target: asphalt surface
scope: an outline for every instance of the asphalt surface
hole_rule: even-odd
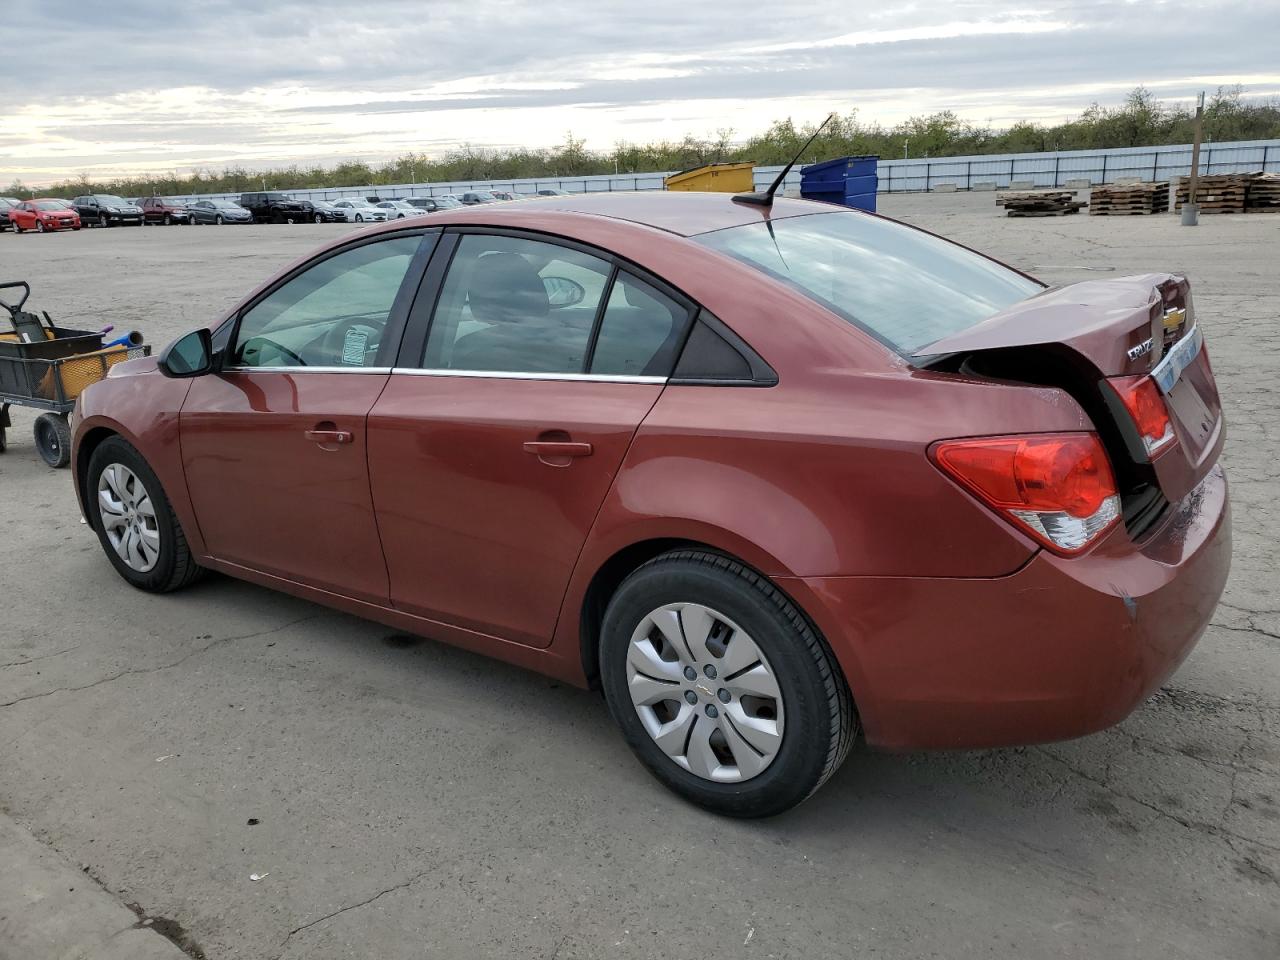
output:
[[[15,410],[9,452],[0,457],[0,810],[118,899],[155,919],[194,955],[223,958],[722,957],[1050,957],[1269,958],[1280,956],[1280,511],[1280,358],[1280,215],[1204,216],[1198,228],[1180,228],[1176,216],[1002,219],[990,194],[882,197],[882,211],[943,232],[1056,282],[1160,270],[1187,272],[1227,409],[1235,539],[1233,576],[1212,627],[1170,683],[1118,728],[1079,741],[1025,749],[890,757],[857,747],[840,773],[810,802],[772,822],[726,822],[682,804],[647,776],[627,752],[598,695],[219,576],[182,593],[158,597],[132,591],[115,575],[77,515],[67,473],[46,469],[32,447],[29,412]],[[154,344],[210,319],[278,266],[347,226],[177,227],[0,237],[0,279],[30,279],[36,304],[69,325],[139,327]]]

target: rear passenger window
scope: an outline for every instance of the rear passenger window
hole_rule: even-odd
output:
[[[583,373],[594,322],[612,269],[608,261],[556,244],[522,238],[484,235],[464,235],[460,240],[443,285],[430,328],[423,363],[424,368],[484,372],[531,373]]]
[[[667,376],[670,372],[684,332],[688,310],[653,287],[620,272],[612,289],[602,322],[590,369],[591,374],[642,376]]]

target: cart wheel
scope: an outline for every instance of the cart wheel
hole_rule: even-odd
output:
[[[63,468],[69,464],[71,452],[71,431],[66,417],[60,414],[44,413],[37,418],[34,428],[34,435],[38,452],[47,465],[53,468]]]

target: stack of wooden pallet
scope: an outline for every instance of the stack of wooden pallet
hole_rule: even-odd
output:
[[[1261,173],[1255,175],[1249,184],[1246,196],[1245,208],[1248,213],[1273,211],[1280,212],[1280,174]]]
[[[1090,215],[1147,215],[1168,212],[1169,181],[1117,183],[1094,186],[1090,196]]]
[[[1074,213],[1088,204],[1074,199],[1076,190],[1041,190],[1037,191],[1016,191],[996,193],[996,206],[1005,206],[1008,217],[1027,217],[1060,216]]]
[[[1206,175],[1198,177],[1196,201],[1202,214],[1244,213],[1245,209],[1245,201],[1250,181],[1257,175],[1252,173]],[[1189,183],[1189,177],[1179,177],[1177,188],[1177,197],[1175,209],[1180,210],[1183,203],[1187,202]]]

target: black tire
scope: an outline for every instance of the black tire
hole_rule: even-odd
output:
[[[15,220],[12,225],[15,234],[20,234],[24,232],[24,228],[22,228]]]
[[[654,776],[677,794],[716,813],[736,817],[765,817],[782,813],[808,798],[836,771],[845,758],[859,727],[849,690],[824,641],[793,603],[766,579],[727,557],[695,549],[667,553],[637,568],[611,597],[602,624],[600,648],[601,681],[609,708],[630,747]],[[772,762],[759,775],[733,784],[704,779],[678,765],[658,747],[641,722],[629,695],[626,662],[632,634],[643,618],[666,603],[698,602],[721,612],[748,632],[773,669],[787,714],[781,744]]]
[[[223,215],[219,214],[215,216],[214,223],[217,225],[224,225],[225,221]]]
[[[98,226],[102,228],[107,228],[110,224],[108,219],[105,214],[100,214],[98,220]]]
[[[320,224],[324,222],[324,218],[322,214],[316,213],[314,216],[314,221],[316,224]]]
[[[63,468],[69,464],[71,452],[71,431],[65,415],[50,413],[45,413],[36,418],[33,431],[38,453],[47,465],[53,468]]]
[[[362,223],[364,219],[362,214],[357,214],[355,218],[355,222]]]
[[[38,233],[45,233],[47,229],[45,225],[42,221],[37,220],[36,228]]]
[[[86,474],[85,502],[89,505],[90,523],[98,535],[105,554],[122,578],[138,589],[159,593],[169,592],[187,586],[199,578],[205,571],[195,561],[179,524],[159,480],[139,452],[120,436],[112,436],[101,443],[92,453]],[[105,468],[116,463],[123,464],[141,481],[153,505],[160,540],[159,559],[147,573],[134,570],[126,564],[113,547],[106,533],[96,495],[100,478]]]

